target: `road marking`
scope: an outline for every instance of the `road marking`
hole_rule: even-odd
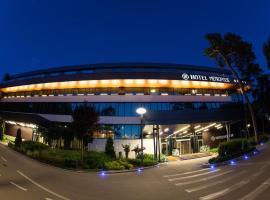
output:
[[[18,185],[11,181],[9,183],[18,188],[26,192],[27,190],[27,189]]]
[[[211,171],[199,174],[192,175],[188,176],[181,177],[168,179],[168,181],[173,181],[185,179],[197,177],[206,175],[212,173],[214,173],[220,171],[220,169],[216,169],[216,170]]]
[[[241,187],[249,182],[251,180],[243,180],[245,181],[240,181],[240,182],[231,186],[227,188],[214,193],[208,195],[203,197],[200,197],[199,200],[209,200],[216,199],[227,194],[228,193],[229,193]]]
[[[1,158],[4,162],[8,162],[7,161],[2,155]]]
[[[230,180],[236,177],[241,175],[242,174],[247,172],[245,171],[243,171],[237,174],[226,178],[218,181],[216,181],[206,185],[203,185],[196,187],[184,190],[189,193],[198,191],[204,189],[208,188],[212,186],[214,186],[218,184],[221,184]],[[228,171],[231,172],[233,171]]]
[[[48,189],[45,187],[36,182],[24,174],[18,170],[17,169],[17,173],[18,173],[33,184],[40,188],[41,189],[61,199],[66,200],[70,200],[70,199],[54,192],[49,189]]]
[[[207,169],[202,169],[194,171],[187,172],[183,173],[174,174],[170,175],[166,175],[162,177],[166,178],[178,176],[192,174],[198,172],[209,170],[209,168],[205,168]]]
[[[210,180],[215,178],[229,173],[233,171],[234,170],[230,170],[213,176],[207,177],[201,179],[190,181],[182,182],[174,184],[177,186],[181,186],[191,184],[205,181]]]
[[[258,187],[254,190],[245,196],[240,199],[241,200],[253,200],[260,194],[267,189],[268,189],[268,188],[270,185],[270,178],[269,178]]]

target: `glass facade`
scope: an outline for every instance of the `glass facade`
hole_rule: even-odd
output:
[[[102,116],[138,116],[135,110],[139,107],[143,107],[147,109],[147,110],[156,111],[185,110],[211,110],[233,108],[239,108],[241,105],[241,103],[216,102],[187,102],[153,103],[119,103],[90,103],[84,102],[88,104],[95,107],[97,112]],[[0,110],[6,111],[19,112],[31,113],[48,114],[71,115],[74,109],[78,106],[85,103],[54,102],[0,102]]]
[[[229,90],[207,89],[201,89],[179,88],[172,88],[162,87],[158,88],[150,87],[152,88],[146,87],[105,87],[101,88],[87,88],[61,89],[41,90],[37,90],[21,92],[11,92],[3,94],[6,97],[17,97],[36,96],[51,95],[55,96],[62,95],[82,95],[80,94],[87,95],[89,94],[94,95],[100,95],[104,94],[111,95],[127,95],[125,94],[132,95],[140,94],[147,95],[154,95],[152,94],[161,95],[207,95],[211,96],[218,95],[231,95],[235,93],[235,91]]]

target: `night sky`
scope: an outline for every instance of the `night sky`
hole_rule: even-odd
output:
[[[270,0],[264,0],[154,0],[92,0],[84,1],[76,0],[72,1],[66,0],[46,0],[42,1],[36,0],[1,0],[0,5],[0,78],[6,72],[13,74],[38,69],[69,65],[87,64],[103,62],[160,62],[214,66],[214,62],[203,55],[203,50],[207,45],[204,35],[210,32],[235,32],[254,44],[258,62],[263,66],[267,65],[262,53],[262,45],[270,35]]]

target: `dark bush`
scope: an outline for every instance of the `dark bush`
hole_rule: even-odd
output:
[[[107,140],[105,148],[105,151],[106,155],[112,158],[116,158],[116,156],[113,143],[113,140],[110,136]]]
[[[263,142],[264,143],[268,142],[269,140],[268,136],[264,134],[263,135],[259,135],[259,143]]]
[[[236,154],[241,154],[242,152],[242,140],[240,139],[235,139],[230,141],[224,142],[222,142],[219,147],[218,153],[220,157],[224,157]]]
[[[21,134],[21,130],[20,127],[17,131],[15,141],[15,147],[19,148],[21,146],[22,140]]]
[[[246,139],[233,139],[235,140],[228,141],[221,143],[218,149],[218,156],[209,160],[209,163],[215,163],[222,162],[238,157],[255,149],[255,147],[251,141]]]
[[[129,159],[129,161],[132,165],[137,166],[152,166],[158,164],[158,162],[154,160],[144,159],[142,164],[141,162],[141,159]]]
[[[110,161],[111,159],[104,153],[102,152],[98,152],[92,151],[90,152],[86,152],[84,155],[84,168],[93,169],[101,169],[105,168],[104,163]]]
[[[49,148],[48,146],[42,143],[31,141],[24,141],[23,143],[22,141],[21,147],[21,151],[25,152],[24,153],[28,151],[41,151]]]
[[[111,161],[105,162],[105,169],[110,170],[117,170],[130,169],[134,166],[131,164],[127,162],[129,161],[123,160],[113,160],[115,161]]]

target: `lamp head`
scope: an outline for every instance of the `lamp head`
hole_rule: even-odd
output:
[[[146,109],[142,107],[138,108],[137,107],[136,112],[137,114],[142,115],[146,113]]]

